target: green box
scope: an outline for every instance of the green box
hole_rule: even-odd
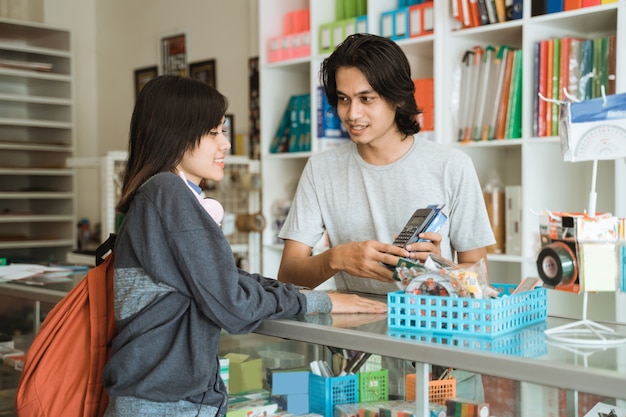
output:
[[[333,37],[333,32],[334,22],[327,23],[319,25],[319,54],[329,53],[334,50]]]
[[[249,355],[233,353],[229,353],[223,356],[229,360],[229,394],[236,394],[244,392],[262,389],[262,358],[250,359]]]

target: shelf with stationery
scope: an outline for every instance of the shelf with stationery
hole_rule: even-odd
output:
[[[40,24],[0,19],[0,209],[0,257],[17,261],[65,261],[65,255],[75,244],[75,212],[74,171],[66,166],[66,159],[73,156],[75,147],[74,128],[73,61],[71,35],[69,31]]]
[[[454,2],[442,1],[433,3],[434,33],[396,40],[409,57],[414,78],[434,77],[434,130],[428,137],[461,149],[472,157],[481,183],[485,184],[492,172],[497,171],[505,186],[519,186],[521,233],[519,251],[489,255],[490,274],[495,281],[516,283],[525,276],[537,276],[536,257],[540,247],[538,213],[547,209],[579,212],[586,210],[592,163],[563,163],[558,135],[538,136],[535,131],[534,47],[536,42],[555,37],[575,36],[588,38],[616,35],[618,46],[626,40],[626,5],[621,1],[532,16],[536,1],[524,0],[515,20],[463,28],[455,15]],[[315,92],[318,85],[319,64],[328,53],[319,53],[320,45],[319,28],[334,19],[336,2],[332,0],[283,2],[274,0],[266,2],[259,12],[261,71],[262,142],[263,212],[271,220],[273,203],[290,201],[303,167],[310,153],[296,153],[288,156],[269,154],[269,146],[289,95]],[[453,110],[458,99],[457,82],[465,52],[477,46],[484,48],[505,45],[521,51],[521,60],[519,132],[514,138],[458,142],[458,119]],[[311,53],[310,57],[267,63],[267,39],[280,33],[286,12],[309,7]],[[600,161],[598,173],[598,209],[622,217],[626,216],[626,162],[619,161]],[[269,227],[263,234],[263,274],[276,276],[282,249],[275,237],[276,231]],[[616,319],[620,294],[594,294],[589,301],[598,308],[593,311],[606,319]],[[392,6],[384,0],[370,0],[367,5],[367,32],[381,34],[381,18]],[[580,301],[552,291],[550,307],[566,315],[580,316]],[[318,152],[325,147],[317,129],[317,115],[311,111],[311,152]],[[626,66],[626,55],[617,55],[615,74],[620,74]],[[620,77],[615,77],[616,92],[626,91],[626,85]],[[316,107],[314,95],[311,99],[311,109]]]
[[[558,210],[581,212],[586,210],[592,175],[592,162],[572,164],[563,161],[557,129],[542,133],[536,130],[542,119],[536,114],[540,68],[536,61],[538,56],[536,49],[539,42],[551,39],[571,38],[592,39],[615,36],[618,43],[626,38],[625,13],[624,5],[618,2],[531,16],[531,10],[538,2],[524,1],[522,18],[510,22],[448,31],[448,54],[460,62],[463,51],[478,46],[485,48],[489,45],[505,45],[521,49],[523,55],[521,85],[521,137],[516,139],[455,143],[453,127],[443,123],[444,131],[442,137],[472,155],[481,182],[485,181],[491,170],[495,168],[506,184],[521,185],[522,217],[521,256],[514,262],[499,255],[490,255],[490,273],[503,278],[515,270],[515,278],[536,275],[536,258],[540,245],[538,235],[539,213],[545,210]],[[600,210],[624,217],[626,209],[626,196],[622,190],[626,172],[624,161],[601,161],[597,181]],[[593,294],[593,313],[603,318],[625,320],[619,314],[620,293]],[[551,291],[549,307],[554,311],[567,315],[580,315],[581,299],[556,291]],[[447,103],[454,98],[454,88],[446,84],[442,95]],[[455,76],[453,66],[447,64],[440,73],[446,78]],[[614,80],[617,91],[624,91],[624,83],[618,76]],[[555,116],[551,119],[558,125],[559,105],[551,105]],[[616,64],[617,69],[624,67],[624,60],[618,56]],[[512,146],[501,147],[501,142],[514,142]],[[558,79],[560,74],[552,69],[552,74]],[[557,91],[565,85],[554,85]],[[576,57],[572,54],[568,57],[572,60]]]

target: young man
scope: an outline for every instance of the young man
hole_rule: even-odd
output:
[[[396,265],[400,256],[424,261],[431,252],[467,267],[486,257],[486,246],[495,243],[478,180],[471,159],[461,151],[414,136],[420,129],[417,117],[420,112],[416,104],[408,60],[398,45],[386,38],[367,34],[350,35],[321,65],[321,79],[330,104],[335,107],[351,138],[350,143],[310,158],[301,177],[291,209],[279,236],[286,240],[278,277],[282,281],[314,288],[334,276],[336,288],[341,291],[383,294],[398,289],[392,278],[392,271],[382,264]],[[415,210],[431,204],[443,204],[448,220],[438,233],[426,233],[422,237],[428,241],[409,245],[406,251],[391,244]],[[327,231],[330,249],[312,256],[310,251]]]

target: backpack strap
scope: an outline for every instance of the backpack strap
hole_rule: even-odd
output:
[[[108,253],[113,251],[115,243],[116,238],[117,234],[111,233],[105,242],[102,243],[96,250],[95,256],[95,260],[96,266],[104,262],[105,257]]]

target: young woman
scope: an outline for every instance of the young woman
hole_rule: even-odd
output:
[[[127,166],[118,210],[125,216],[116,241],[115,270],[115,310],[118,333],[113,342],[112,355],[104,371],[104,383],[109,395],[109,404],[105,416],[216,416],[226,414],[227,392],[219,374],[218,352],[221,329],[234,334],[251,332],[262,320],[318,312],[386,312],[386,304],[346,294],[308,291],[255,274],[249,274],[237,268],[229,245],[220,228],[223,210],[218,201],[201,198],[200,182],[204,179],[218,181],[223,178],[226,155],[230,147],[223,126],[227,103],[226,98],[207,84],[196,80],[174,76],[160,76],[146,84],[139,95],[131,120]]]

